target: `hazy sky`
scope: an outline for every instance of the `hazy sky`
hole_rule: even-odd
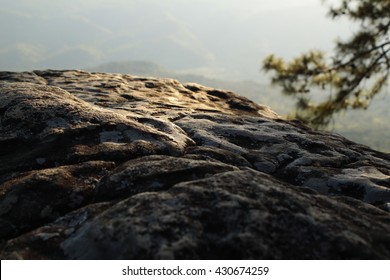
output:
[[[351,31],[351,26],[344,22],[333,22],[325,17],[327,8],[318,0],[78,0],[0,0],[0,70],[28,70],[42,68],[86,68],[113,61],[142,60],[152,61],[170,69],[202,74],[214,77],[237,79],[255,79],[261,76],[259,70],[261,61],[267,54],[274,53],[287,58],[295,56],[309,49],[315,48],[330,51],[335,37],[348,35]]]

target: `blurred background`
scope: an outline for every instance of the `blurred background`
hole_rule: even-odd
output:
[[[82,69],[91,71],[125,73],[150,76],[175,78],[183,82],[197,82],[208,86],[227,89],[248,97],[257,102],[271,106],[273,110],[282,115],[292,110],[294,106],[293,101],[281,94],[280,88],[270,86],[270,78],[260,71],[263,58],[272,53],[288,60],[310,49],[317,49],[332,53],[335,39],[349,37],[355,27],[348,21],[333,21],[326,17],[327,9],[319,0],[125,0],[0,0],[0,71],[25,71],[39,69]],[[390,130],[389,95],[386,91],[375,98],[369,109],[338,114],[329,129],[348,138],[380,150],[390,152]]]

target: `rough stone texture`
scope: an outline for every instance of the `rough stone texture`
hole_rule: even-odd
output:
[[[0,72],[0,256],[4,259],[246,259],[390,259],[390,155],[375,151],[336,135],[313,131],[299,123],[283,120],[268,108],[228,91],[213,89],[195,84],[183,84],[170,79],[143,78],[127,75],[50,70],[19,73]]]

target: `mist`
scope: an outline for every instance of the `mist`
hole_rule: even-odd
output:
[[[271,52],[289,59],[311,48],[332,51],[334,39],[348,35],[352,29],[348,23],[333,22],[326,17],[326,7],[318,0],[302,0],[298,1],[278,0],[220,0],[214,1],[196,0],[169,0],[165,1],[149,0],[61,0],[57,1],[41,0],[23,0],[7,1],[1,0],[0,17],[0,70],[19,71],[38,69],[83,69],[110,62],[121,61],[150,61],[172,70],[215,78],[236,80],[249,79],[263,79],[259,69],[262,59]]]

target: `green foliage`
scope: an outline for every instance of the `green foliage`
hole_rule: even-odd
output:
[[[293,116],[317,128],[328,125],[334,114],[340,111],[350,109],[366,109],[375,95],[379,93],[387,84],[390,72],[390,40],[389,36],[390,22],[390,0],[341,0],[339,6],[329,6],[329,16],[333,19],[345,17],[358,23],[360,28],[352,37],[344,41],[337,41],[334,55],[329,59],[322,51],[313,50],[300,56],[287,63],[281,58],[271,55],[265,58],[262,68],[267,72],[273,72],[272,83],[282,86],[284,94],[297,98],[296,111]],[[313,88],[320,88],[329,94],[326,98],[316,102],[311,94]]]

